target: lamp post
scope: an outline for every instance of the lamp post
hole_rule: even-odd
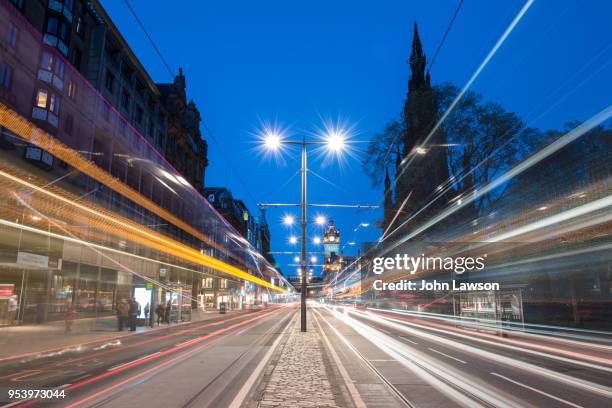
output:
[[[271,150],[277,150],[283,145],[297,145],[301,147],[301,200],[299,205],[301,208],[301,252],[300,263],[302,272],[301,277],[301,332],[307,332],[306,308],[307,288],[307,249],[307,173],[307,147],[311,145],[325,145],[332,151],[336,153],[341,152],[345,145],[345,140],[343,135],[335,132],[327,136],[326,140],[307,140],[304,138],[301,140],[285,140],[275,133],[266,134],[264,141],[267,148]],[[294,220],[286,218],[284,223],[289,224]]]

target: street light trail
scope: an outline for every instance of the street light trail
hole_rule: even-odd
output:
[[[415,237],[464,207],[478,198],[500,186],[561,149],[577,139],[584,136],[590,130],[612,117],[612,105],[610,105],[549,145],[516,165],[511,169],[494,180],[476,191],[457,204],[451,206],[420,226],[393,243],[387,250],[392,250],[401,244]],[[413,219],[411,217],[398,226],[393,232],[389,233],[383,241],[387,239],[404,225]]]
[[[587,391],[596,393],[607,398],[612,398],[612,388],[574,377],[552,371],[548,369],[529,363],[510,358],[451,340],[437,335],[430,334],[420,330],[412,328],[419,326],[412,323],[408,324],[410,327],[406,327],[407,323],[399,320],[386,317],[383,318],[369,314],[350,311],[349,314],[355,314],[368,320],[374,321],[401,331],[410,334],[457,349],[491,360],[498,362],[510,367],[515,367],[562,383],[569,386]],[[596,369],[607,372],[612,372],[611,368],[601,366],[542,353],[531,350],[518,349],[524,352],[531,354],[540,355],[582,366]],[[512,346],[496,344],[491,342],[480,339],[475,339],[479,342],[493,344],[505,348],[512,348]],[[455,334],[456,337],[470,339],[471,337],[460,334]],[[445,333],[445,330],[429,328],[430,330]]]

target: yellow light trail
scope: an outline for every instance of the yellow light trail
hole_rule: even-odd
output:
[[[94,164],[88,161],[77,152],[63,144],[48,134],[22,118],[4,105],[0,103],[0,123],[9,130],[53,154],[84,173],[108,186],[120,194],[124,195],[187,232],[206,242],[210,241],[202,234],[174,216],[156,205]],[[279,292],[284,293],[283,289],[225,262],[200,252],[179,242],[153,232],[139,224],[133,223],[126,219],[111,216],[103,212],[74,201],[12,175],[4,171],[0,171],[0,175],[12,181],[95,216],[110,222],[115,225],[114,232],[127,229],[137,236],[142,236],[138,241],[162,251],[196,264],[209,267],[237,278],[243,279]],[[69,237],[56,234],[64,240]],[[143,241],[142,237],[146,237],[147,241]]]
[[[109,188],[131,200],[135,203],[148,210],[195,237],[222,251],[224,249],[200,232],[166,210],[162,208],[104,170],[75,150],[67,146],[54,137],[38,127],[5,105],[0,102],[0,124],[13,133],[57,157],[76,169]]]

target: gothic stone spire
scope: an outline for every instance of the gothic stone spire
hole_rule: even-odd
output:
[[[411,72],[409,83],[409,91],[416,89],[428,82],[425,74],[425,70],[427,63],[425,53],[424,55],[416,21],[414,24],[414,32],[413,36],[412,49],[409,61]]]

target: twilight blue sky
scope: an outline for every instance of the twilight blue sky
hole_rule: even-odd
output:
[[[230,170],[222,153],[203,130],[209,145],[209,165],[206,176],[207,186],[228,186],[236,196],[245,200],[251,210],[257,213],[256,202],[296,202],[299,198],[299,176],[286,183],[300,166],[298,154],[286,155],[284,164],[265,159],[255,151],[255,134],[261,121],[276,121],[291,128],[295,134],[321,127],[321,119],[342,119],[356,127],[355,150],[363,149],[367,140],[401,111],[405,97],[413,22],[417,20],[426,56],[432,58],[459,0],[419,1],[312,0],[307,2],[276,1],[193,1],[129,0],[175,72],[181,65],[187,77],[188,95],[195,100],[206,122],[246,184],[249,194]],[[536,0],[471,88],[517,113],[532,126],[543,128],[561,127],[567,120],[585,120],[612,103],[612,31],[609,18],[612,13],[612,3],[605,0]],[[464,86],[523,5],[524,1],[466,0],[431,72],[433,84],[448,81]],[[348,158],[342,166],[325,164],[313,154],[310,164],[315,172],[334,183],[336,187],[310,175],[309,197],[311,202],[378,204],[382,198],[382,188],[372,186],[362,170],[358,150],[356,158]],[[156,83],[172,80],[122,0],[103,0],[103,4]],[[372,227],[382,212],[338,210],[323,212],[336,220],[346,242],[376,240],[381,232]],[[292,251],[287,239],[290,234],[280,223],[284,210],[270,209],[267,216],[272,228],[272,246],[275,251]],[[287,275],[292,257],[278,256],[280,266]],[[372,226],[353,231],[360,222],[369,222]]]

